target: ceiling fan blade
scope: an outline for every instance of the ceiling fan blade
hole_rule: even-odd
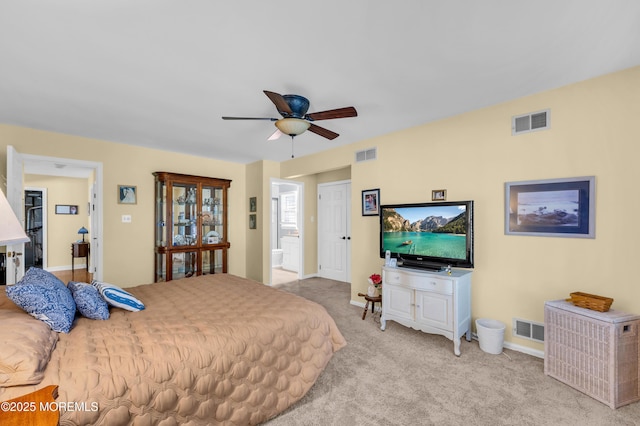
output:
[[[288,114],[292,113],[291,109],[289,105],[286,101],[283,96],[277,93],[264,90],[265,95],[273,102],[279,112],[283,112]]]
[[[272,141],[270,140],[275,140],[281,137],[284,133],[282,133],[279,129],[275,129],[277,130],[266,140]]]
[[[225,120],[263,120],[276,121],[279,119],[275,118],[253,117],[235,117],[223,116],[222,119]]]
[[[325,128],[318,126],[312,123],[308,129],[308,130],[330,140],[332,140],[339,136],[339,134]]]
[[[347,107],[307,114],[305,118],[315,121],[318,120],[335,119],[340,118],[357,117],[357,112],[355,108],[351,106],[352,107]]]

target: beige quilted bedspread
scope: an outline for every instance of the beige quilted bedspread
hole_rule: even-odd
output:
[[[137,313],[111,308],[111,318],[106,321],[78,319],[70,334],[61,334],[42,381],[38,386],[16,388],[21,394],[52,384],[60,385],[58,401],[76,403],[78,411],[62,411],[61,424],[149,425],[220,424],[258,424],[280,413],[303,396],[312,386],[335,352],[347,343],[322,305],[233,275],[218,274],[128,288],[130,292],[142,300],[148,308]],[[0,399],[6,400],[8,394],[2,394]]]

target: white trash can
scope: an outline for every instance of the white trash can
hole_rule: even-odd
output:
[[[476,319],[476,328],[480,347],[484,352],[492,354],[502,354],[503,348],[505,325],[500,321],[489,319]]]

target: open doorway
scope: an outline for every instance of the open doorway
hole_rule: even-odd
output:
[[[102,235],[103,224],[102,217],[102,200],[103,164],[97,162],[19,153],[11,144],[7,148],[7,198],[14,211],[19,215],[18,219],[26,226],[24,201],[24,175],[36,175],[80,178],[86,180],[90,179],[92,183],[89,197],[88,208],[90,224],[91,253],[89,270],[95,279],[101,280],[103,275],[102,266],[103,262]],[[7,246],[7,251],[16,257],[18,261],[5,261],[7,284],[13,284],[24,275],[25,267],[24,255],[26,247],[24,243]],[[46,252],[46,234],[43,234],[43,252]],[[52,267],[46,264],[46,258],[43,254],[43,268]]]
[[[46,228],[46,215],[47,211],[46,198],[46,188],[32,188],[26,187],[24,193],[24,205],[25,231],[30,240],[25,245],[24,257],[25,269],[29,269],[31,267],[46,268],[46,243],[45,239],[47,235]]]
[[[303,214],[302,210],[303,200],[303,186],[301,182],[273,179],[271,185],[271,207],[270,216],[271,229],[270,238],[271,260],[271,274],[270,281],[271,285],[281,284],[298,280],[303,276],[303,243],[304,239],[303,226]]]

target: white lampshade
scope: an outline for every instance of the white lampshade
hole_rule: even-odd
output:
[[[275,126],[283,133],[290,136],[296,136],[301,134],[307,130],[310,126],[309,122],[305,120],[296,118],[283,118],[275,122]]]
[[[17,218],[3,192],[0,190],[0,246],[3,246],[22,243],[30,241]]]

